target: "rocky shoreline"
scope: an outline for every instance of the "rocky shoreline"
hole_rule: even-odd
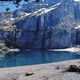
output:
[[[73,65],[80,66],[80,59],[78,60],[73,60],[58,62],[46,64],[35,65],[29,66],[22,66],[16,67],[4,68],[0,68],[0,80],[79,80],[80,78],[80,73],[72,72],[66,72],[66,69],[69,68],[70,65]]]
[[[73,52],[80,52],[80,47],[71,47],[71,48],[59,49],[50,49],[47,51],[62,51]]]

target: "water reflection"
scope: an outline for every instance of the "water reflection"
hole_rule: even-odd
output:
[[[18,66],[31,65],[36,64],[40,64],[54,62],[66,60],[75,59],[80,59],[80,54],[78,53],[77,55],[77,53],[63,52],[55,52],[51,51],[53,52],[48,51],[50,52],[46,51],[42,51],[44,52],[38,51],[22,51],[18,52],[10,52],[6,54],[5,53],[5,57],[0,57],[0,67],[7,67]]]

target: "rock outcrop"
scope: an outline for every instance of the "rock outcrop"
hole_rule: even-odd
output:
[[[13,14],[13,18],[20,17],[26,13],[28,13],[26,14],[32,13],[31,15],[26,17],[23,19],[13,24],[14,26],[15,24],[18,28],[22,30],[22,31],[16,33],[15,38],[16,39],[12,39],[15,37],[11,37],[8,41],[6,41],[8,47],[10,43],[10,47],[11,46],[15,45],[15,47],[17,47],[23,49],[21,48],[34,49],[46,49],[63,48],[67,48],[75,45],[76,43],[76,32],[75,28],[77,24],[77,20],[79,23],[79,17],[78,12],[76,12],[77,9],[80,10],[77,8],[76,10],[76,7],[80,7],[79,6],[79,4],[75,3],[74,0],[53,0],[55,1],[51,0],[50,1],[48,0],[43,0],[38,3],[34,2],[25,4],[23,6],[20,10],[16,10]],[[59,3],[60,3],[60,5],[54,9],[52,11],[52,6],[58,3]],[[44,13],[47,11],[46,8],[51,10],[47,12],[48,13]],[[43,13],[40,12],[42,11],[45,10],[45,12]],[[36,15],[33,14],[35,11]],[[42,15],[39,15],[40,14]],[[12,42],[12,45],[11,44]]]

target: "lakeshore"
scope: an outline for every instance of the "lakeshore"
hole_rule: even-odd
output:
[[[79,80],[80,78],[80,73],[72,72],[65,72],[67,68],[69,68],[70,65],[75,65],[80,66],[80,59],[74,59],[76,60],[71,60],[63,61],[55,62],[43,64],[31,65],[24,66],[20,66],[10,67],[0,68],[0,80],[76,80],[74,79]],[[80,52],[80,48],[73,47],[71,48],[64,49],[60,49],[48,50],[51,51],[65,51],[68,52],[66,51],[71,52]],[[18,49],[15,49],[14,51],[18,51]],[[9,51],[13,51],[14,50],[12,49]]]
[[[49,49],[46,51],[61,51],[74,52],[80,52],[80,47],[71,47],[71,48],[59,49]],[[0,49],[0,51],[3,51],[14,52],[12,51],[17,52],[21,50],[19,49]],[[28,49],[27,49],[27,51],[32,51]]]
[[[17,67],[5,68],[0,68],[0,80],[79,80],[80,78],[80,73],[70,72],[63,72],[71,65],[75,65],[80,66],[80,59],[78,60],[73,60],[58,62],[46,64],[44,64],[29,66],[21,66]]]
[[[50,49],[47,51],[62,51],[73,52],[80,52],[80,48],[76,47],[70,47],[72,48],[60,49]]]

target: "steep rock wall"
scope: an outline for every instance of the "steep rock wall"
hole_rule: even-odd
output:
[[[74,0],[68,0],[66,3],[66,0],[63,0],[63,1],[59,7],[54,10],[52,10],[49,12],[45,14],[38,16],[33,16],[31,17],[29,16],[24,19],[19,21],[14,24],[23,31],[19,32],[18,31],[15,37],[16,37],[16,38],[14,42],[15,42],[15,47],[21,48],[36,49],[48,49],[61,48],[65,48],[73,46],[75,43],[75,39],[76,35],[74,34],[76,34],[75,29],[73,32],[72,28],[73,26],[71,25],[74,20],[75,17],[73,9],[74,8],[73,1]],[[55,1],[51,0],[52,1],[46,0],[45,2],[35,3],[36,2],[32,3],[24,4],[21,10],[22,11],[29,13],[31,13],[40,9],[41,8],[46,8],[51,6],[59,2],[60,2],[60,0]],[[15,11],[13,17],[16,17],[20,15],[16,14],[19,12],[17,11]],[[20,36],[17,37],[17,36],[20,32]],[[72,15],[71,16],[71,17],[68,16]],[[72,22],[70,21],[71,19],[72,21]],[[66,17],[68,18],[65,18]],[[61,25],[58,25],[59,24]]]

